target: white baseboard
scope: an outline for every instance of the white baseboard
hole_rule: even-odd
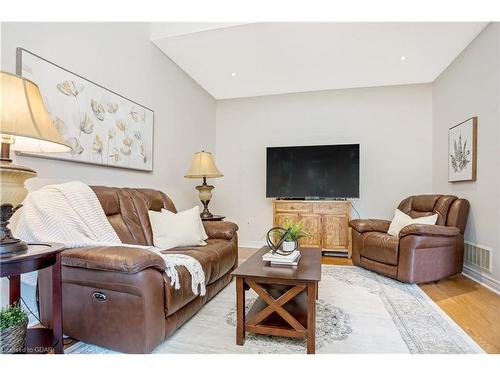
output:
[[[265,245],[266,245],[266,242],[262,240],[263,241],[243,241],[239,240],[238,246],[240,247],[247,248],[260,248]]]
[[[487,288],[500,295],[500,282],[492,277],[483,273],[476,269],[464,263],[463,275],[477,282]]]

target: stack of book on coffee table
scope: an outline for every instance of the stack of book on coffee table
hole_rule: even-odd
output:
[[[295,249],[291,254],[287,255],[281,255],[276,253],[274,254],[270,251],[266,253],[262,256],[263,261],[269,261],[272,266],[297,266],[299,262],[301,255],[299,251]]]

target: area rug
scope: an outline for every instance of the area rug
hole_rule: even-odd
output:
[[[454,353],[483,353],[482,349],[459,327],[416,285],[405,284],[357,267],[323,265],[317,307],[316,353]],[[173,335],[155,349],[153,353],[254,353],[258,354],[273,353],[306,353],[306,342],[302,340],[265,336],[256,334],[247,334],[244,346],[235,346],[235,287],[233,282],[206,305],[190,320]],[[112,351],[82,342],[78,342],[66,350],[67,354],[88,353],[117,353]],[[256,296],[252,291],[247,294],[246,307],[250,307]]]

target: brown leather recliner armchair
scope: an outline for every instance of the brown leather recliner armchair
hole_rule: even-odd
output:
[[[185,267],[178,267],[181,288],[177,290],[172,286],[164,271],[165,263],[162,257],[143,248],[118,246],[67,249],[62,252],[62,290],[63,330],[65,334],[82,341],[127,353],[148,353],[187,321],[232,280],[231,273],[238,263],[237,225],[229,222],[203,222],[208,237],[206,246],[174,248],[165,251],[186,254],[199,261],[205,273],[206,285],[206,294],[202,296],[193,294],[191,287],[191,276]],[[175,206],[168,196],[158,190],[103,187],[92,187],[110,223],[123,243],[150,246],[154,244],[147,210],[159,211],[163,208],[176,213]],[[42,324],[51,327],[51,268],[39,272],[39,304]]]
[[[385,275],[403,282],[412,283],[423,283],[439,280],[451,275],[462,272],[463,265],[464,235],[469,209],[469,201],[449,195],[418,195],[405,198],[397,208],[413,218],[438,214],[437,225],[414,224],[403,227],[398,237],[387,234],[391,221],[374,219],[362,220],[353,220],[349,223],[352,230],[352,258],[353,264]]]

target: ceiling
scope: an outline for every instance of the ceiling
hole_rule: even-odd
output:
[[[201,23],[157,23],[151,25],[151,39],[161,50],[213,96],[217,99],[245,97],[333,89],[395,85],[432,82],[481,31],[488,24],[479,22],[397,23],[333,23],[249,23],[245,24]]]

